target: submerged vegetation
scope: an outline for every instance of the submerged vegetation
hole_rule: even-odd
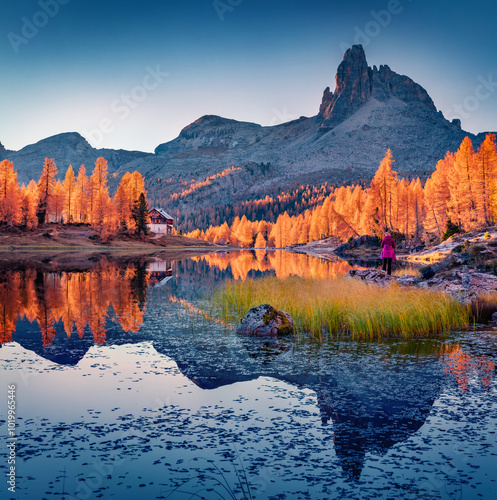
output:
[[[385,288],[380,288],[357,281],[342,278],[321,280],[297,277],[292,277],[282,280],[271,277],[255,280],[248,280],[244,282],[232,281],[226,284],[216,292],[213,301],[215,313],[227,324],[236,324],[252,307],[265,303],[269,303],[279,310],[287,311],[295,321],[297,333],[307,332],[319,338],[324,334],[338,335],[342,333],[349,334],[353,337],[372,339],[387,336],[395,336],[406,338],[445,333],[451,328],[468,325],[470,317],[470,308],[462,305],[444,293],[399,287],[395,284]]]

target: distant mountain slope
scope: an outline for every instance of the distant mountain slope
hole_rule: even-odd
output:
[[[42,170],[45,157],[54,158],[59,172],[59,177],[64,175],[70,163],[76,173],[82,163],[89,173],[93,170],[95,160],[102,155],[109,162],[109,172],[112,173],[133,160],[148,156],[152,154],[135,151],[131,151],[107,149],[94,149],[79,133],[71,132],[54,135],[33,144],[25,147],[18,151],[5,151],[3,157],[13,161],[18,174],[20,182],[28,182],[32,179],[38,180]]]
[[[270,127],[209,115],[200,118],[184,128],[176,139],[158,146],[154,154],[132,151],[93,148],[78,133],[66,133],[50,137],[16,152],[4,151],[3,156],[14,161],[20,180],[38,179],[45,156],[54,157],[62,176],[70,163],[76,170],[82,162],[90,171],[97,156],[103,156],[108,160],[110,173],[137,170],[147,178],[149,188],[159,193],[164,205],[169,205],[169,196],[184,189],[191,180],[200,181],[233,166],[245,166],[173,202],[178,209],[191,209],[218,203],[229,203],[261,196],[274,187],[283,189],[296,183],[350,183],[371,178],[388,148],[392,149],[399,175],[427,177],[434,169],[437,161],[444,157],[447,150],[456,151],[465,135],[469,135],[477,147],[485,134],[475,136],[462,130],[457,122],[448,122],[436,108],[426,90],[406,76],[397,74],[387,66],[368,67],[363,47],[357,44],[347,51],[337,70],[335,90],[325,89],[318,115]],[[257,165],[270,163],[270,167],[258,171]]]

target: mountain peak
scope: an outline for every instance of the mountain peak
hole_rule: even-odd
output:
[[[381,65],[379,69],[375,66],[372,68],[368,66],[365,53],[362,45],[354,45],[345,52],[343,59],[338,67],[336,75],[336,86],[334,94],[328,86],[324,92],[317,119],[322,122],[322,126],[331,128],[341,123],[353,114],[366,102],[372,97],[383,102],[395,97],[409,104],[420,102],[436,112],[436,108],[425,89],[406,76],[397,74],[386,65]]]

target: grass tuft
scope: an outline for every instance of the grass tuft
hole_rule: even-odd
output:
[[[344,333],[359,338],[371,339],[392,336],[404,338],[420,337],[444,333],[453,327],[467,326],[470,318],[470,308],[460,304],[454,299],[443,293],[402,287],[396,284],[382,288],[351,279],[319,279],[292,277],[282,280],[272,277],[257,280],[233,281],[227,283],[215,293],[213,300],[213,313],[226,324],[235,326],[251,308],[267,302],[277,309],[288,312],[294,319],[298,333],[307,332],[318,338],[325,334],[336,335]]]

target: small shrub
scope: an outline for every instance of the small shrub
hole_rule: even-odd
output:
[[[423,279],[429,279],[435,276],[435,272],[432,266],[430,265],[421,267],[419,271]]]
[[[448,218],[446,230],[442,236],[442,241],[446,240],[455,234],[461,233],[459,227],[455,224],[449,219]]]
[[[487,271],[492,273],[495,275],[497,275],[497,260],[493,259],[495,260],[492,260],[485,262],[484,267],[485,271]]]
[[[484,235],[484,239],[490,239],[491,237],[489,233],[487,231]]]
[[[469,253],[471,257],[475,257],[480,256],[482,251],[485,250],[485,246],[481,245],[471,245],[469,248],[468,253]]]
[[[462,252],[464,247],[460,244],[456,246],[452,249],[451,253],[460,253]]]

